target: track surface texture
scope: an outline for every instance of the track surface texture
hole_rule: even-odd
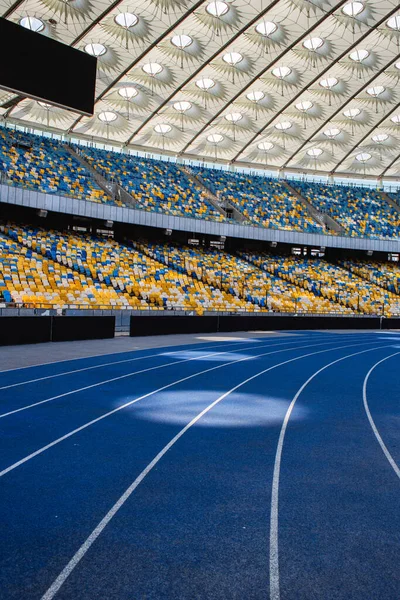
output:
[[[83,358],[0,372],[0,596],[2,600],[241,600],[400,600],[400,402],[400,334],[376,332],[360,333],[287,332],[281,336],[257,337],[141,350]]]

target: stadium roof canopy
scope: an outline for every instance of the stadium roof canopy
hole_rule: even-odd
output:
[[[138,149],[278,169],[375,176],[396,176],[400,174],[399,146],[400,134],[399,82],[400,74],[400,10],[397,0],[226,0],[116,0],[0,0],[0,11],[3,16],[43,35],[47,35],[98,57],[95,115],[88,118],[42,103],[0,92],[0,113],[11,121]]]

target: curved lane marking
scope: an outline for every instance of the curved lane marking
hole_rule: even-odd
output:
[[[99,368],[104,367],[143,360],[160,356],[167,356],[171,353],[187,352],[191,350],[191,347],[180,350],[170,350],[167,352],[160,352],[150,355],[108,362],[72,370],[28,380],[7,385],[0,387],[0,390],[3,390],[28,384],[46,380],[80,372],[92,370]],[[232,346],[237,346],[237,342],[218,345],[214,344],[199,348],[200,351],[206,350],[212,348],[222,348]],[[75,360],[86,360],[87,357],[79,359],[72,359]],[[45,363],[49,365],[54,363]],[[192,347],[197,345],[193,344]]]
[[[178,441],[182,436],[206,414],[229,395],[249,382],[266,373],[286,364],[314,355],[349,347],[349,345],[346,345],[310,353],[290,359],[267,368],[244,380],[226,392],[205,408],[174,436],[153,459],[126,490],[95,528],[42,597],[41,600],[52,600],[58,592],[66,580],[113,518],[139,485],[163,457]],[[371,351],[383,347],[379,346],[366,351]]]
[[[0,477],[2,477],[11,471],[63,441],[104,419],[138,402],[159,392],[172,387],[176,385],[205,373],[213,371],[223,367],[244,361],[254,359],[271,354],[276,354],[282,352],[293,350],[297,350],[309,347],[327,344],[328,342],[320,344],[310,344],[303,347],[296,346],[291,348],[269,352],[240,359],[235,361],[231,361],[193,374],[170,383],[157,389],[147,393],[108,412],[94,419],[75,429],[46,445],[6,468],[0,471]],[[359,344],[352,345],[364,345],[366,342]]]
[[[297,400],[303,391],[314,378],[326,369],[339,362],[358,355],[380,349],[384,349],[385,346],[378,347],[362,351],[345,356],[335,360],[316,371],[299,389],[288,408],[282,425],[278,442],[275,460],[272,487],[270,521],[270,562],[269,566],[270,578],[270,600],[280,600],[279,552],[278,535],[279,488],[280,478],[280,471],[283,446],[286,432],[290,417]]]
[[[4,418],[9,416],[29,409],[61,398],[70,395],[84,391],[92,388],[97,387],[116,381],[144,373],[150,371],[160,369],[179,364],[199,360],[218,355],[222,355],[230,352],[234,353],[235,349],[229,351],[208,353],[204,355],[176,361],[172,361],[168,363],[151,367],[150,368],[132,372],[119,376],[98,382],[81,388],[77,388],[49,398],[0,414],[0,419]],[[282,343],[263,345],[257,347],[275,347],[285,345],[293,342],[284,342]],[[237,351],[249,350],[253,350],[254,346],[238,348]],[[132,360],[141,360],[139,358]]]
[[[378,365],[391,358],[395,356],[400,354],[400,352],[396,352],[384,358],[379,361],[370,369],[365,378],[363,385],[363,402],[364,406],[370,425],[375,436],[384,454],[395,473],[400,480],[400,470],[384,442],[376,426],[371,414],[368,403],[367,396],[367,386],[369,378],[372,373]]]

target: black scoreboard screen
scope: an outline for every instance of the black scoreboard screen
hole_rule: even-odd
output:
[[[0,66],[0,88],[28,97],[78,112],[85,115],[92,115],[94,110],[97,58],[40,34],[0,17],[0,54],[2,58]]]

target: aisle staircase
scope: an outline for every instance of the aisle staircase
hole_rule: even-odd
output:
[[[394,209],[398,212],[400,213],[400,206],[390,197],[388,193],[384,192],[383,190],[379,190],[380,193],[384,200]]]
[[[325,213],[321,212],[317,209],[304,197],[286,180],[281,181],[290,194],[294,195],[306,206],[307,210],[310,215],[315,221],[329,230],[333,231],[338,234],[342,235],[346,235],[345,229],[340,225],[331,217]]]
[[[253,265],[259,269],[276,277],[296,287],[299,291],[306,290],[311,293],[315,296],[319,296],[324,298],[328,300],[333,305],[338,304],[344,307],[349,308],[348,304],[342,299],[339,297],[334,301],[326,294],[320,289],[315,291],[313,290],[309,290],[306,286],[306,282],[309,282],[309,279],[298,279],[294,282],[290,280],[290,275],[283,273],[278,270],[273,269],[270,271],[264,267],[258,265],[249,259],[239,254],[240,258]]]
[[[154,257],[154,253],[144,244],[140,243],[133,243],[134,247],[144,254],[148,256],[152,259],[180,272],[182,272],[193,280],[198,280],[212,288],[217,288],[226,292],[228,292],[229,284],[222,281],[216,281],[211,284],[209,282],[210,278],[207,270],[203,267],[201,270],[201,275],[191,272],[187,269],[186,264],[184,269],[173,260],[167,260],[165,256],[161,256],[157,258]],[[235,292],[235,296],[246,302],[255,306],[260,307],[259,303],[250,294],[246,295],[242,286],[242,291]]]
[[[178,167],[192,183],[201,188],[210,204],[226,218],[228,219],[232,219],[237,222],[242,223],[246,220],[244,216],[235,206],[228,201],[219,199],[206,185],[200,175],[197,175],[192,172],[190,168],[185,165],[177,165]]]
[[[97,184],[109,197],[113,202],[117,199],[127,207],[136,209],[141,207],[138,203],[118,182],[108,180],[100,173],[83,157],[78,148],[64,143],[64,148],[88,171],[89,171],[92,177]]]

